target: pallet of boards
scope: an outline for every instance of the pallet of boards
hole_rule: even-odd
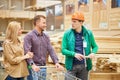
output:
[[[120,37],[110,36],[95,36],[95,39],[99,47],[98,52],[99,53],[120,53],[120,45],[117,44],[120,44]],[[99,33],[98,32],[98,34],[99,34]]]
[[[115,55],[111,54],[97,54],[94,60],[93,61],[93,71],[98,72],[118,72],[119,74],[120,70],[120,55],[114,54]]]

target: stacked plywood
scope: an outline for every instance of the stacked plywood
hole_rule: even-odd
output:
[[[109,26],[111,30],[114,29],[112,30],[116,29],[114,30],[120,29],[120,24],[119,26],[120,22],[120,17],[119,12],[120,14],[120,9],[118,8],[114,8],[116,9],[111,9],[109,19]]]
[[[98,72],[120,72],[120,55],[116,54],[96,54],[96,56],[94,60],[93,61],[93,71]]]
[[[109,62],[109,58],[101,58],[103,57],[97,59],[96,67],[96,71],[105,72],[116,72],[117,70],[117,64],[115,63],[111,63]]]
[[[120,55],[118,54],[96,54],[95,60],[94,58],[93,61],[93,68],[91,72],[90,73],[90,80],[119,80],[120,78]]]
[[[99,48],[98,53],[112,53],[110,54],[115,53],[120,53],[120,45],[117,44],[120,44],[120,37],[110,36],[96,36],[95,38]]]

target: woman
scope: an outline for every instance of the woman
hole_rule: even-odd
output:
[[[19,40],[18,36],[20,36],[22,32],[22,30],[19,22],[13,21],[9,23],[6,31],[6,35],[5,40],[3,44],[4,51],[3,49],[4,55],[4,66],[6,71],[8,75],[5,80],[24,80],[24,76],[25,78],[28,74],[29,75],[26,62],[25,59],[32,58],[33,56],[33,54],[29,52],[28,54],[24,55],[24,51],[22,42]]]

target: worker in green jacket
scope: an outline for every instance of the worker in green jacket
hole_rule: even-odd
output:
[[[80,12],[75,12],[72,16],[72,28],[66,31],[64,34],[62,41],[62,54],[65,55],[65,66],[67,70],[67,73],[77,77],[83,80],[88,80],[88,76],[89,70],[93,69],[92,68],[92,64],[91,59],[95,57],[94,56],[97,52],[98,51],[98,47],[96,43],[92,32],[84,27],[83,25],[84,19],[84,14]],[[66,76],[65,79],[66,80],[74,80],[71,78]]]

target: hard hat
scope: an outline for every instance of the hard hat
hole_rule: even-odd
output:
[[[84,14],[81,12],[76,12],[72,15],[72,19],[75,19],[84,21]]]

